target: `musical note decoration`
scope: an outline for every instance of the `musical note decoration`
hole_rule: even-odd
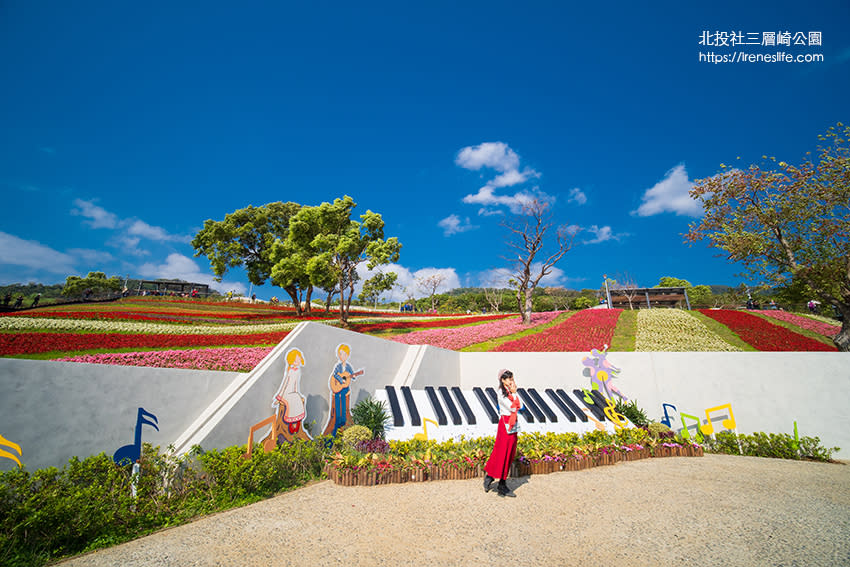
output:
[[[123,465],[135,463],[141,457],[142,437],[142,425],[149,425],[158,431],[158,420],[155,415],[139,407],[138,410],[135,428],[134,443],[120,447],[113,455],[113,459],[116,464]]]
[[[706,435],[711,435],[714,433],[714,429],[710,414],[717,411],[724,409],[728,410],[728,417],[721,422],[724,428],[728,430],[734,430],[736,427],[736,422],[732,411],[731,404],[727,403],[722,405],[706,409],[705,412],[707,420],[706,424],[700,426],[701,431]]]
[[[671,418],[667,411],[667,407],[671,407],[673,411],[677,411],[675,406],[667,403],[663,403],[662,408],[664,412],[664,417],[659,421],[668,427],[672,427]]]
[[[793,446],[794,450],[799,452],[800,445],[799,444],[799,439],[797,422],[795,421],[793,422],[794,426],[794,441]]]
[[[602,409],[605,414],[614,425],[615,429],[624,429],[629,423],[626,417],[622,414],[616,411],[616,407],[613,401],[609,398],[605,398],[607,405]]]
[[[427,430],[427,426],[428,422],[432,423],[435,427],[439,427],[437,422],[429,418],[423,418],[423,429],[424,433],[418,433],[414,434],[413,439],[416,440],[421,440],[426,441],[429,439]]]
[[[695,437],[698,442],[702,442],[704,438],[701,432],[701,422],[699,417],[681,412],[680,411],[680,416],[683,427],[682,434],[681,432],[682,437],[686,439],[690,439],[691,437],[685,418],[692,419],[696,421],[696,430]]]
[[[20,469],[23,466],[19,458],[22,456],[22,450],[20,445],[9,440],[0,435],[0,445],[11,448],[17,452],[17,455],[11,452],[1,449],[0,450],[0,457],[8,458],[16,462]]]
[[[607,431],[605,425],[594,417],[590,411],[586,408],[581,408],[586,415],[590,420],[594,422],[596,429],[603,431]]]

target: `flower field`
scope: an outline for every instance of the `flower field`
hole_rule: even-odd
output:
[[[424,344],[452,350],[457,350],[467,346],[518,332],[525,329],[518,315],[514,314],[508,318],[502,316],[501,320],[490,323],[454,329],[433,329],[409,333],[390,337],[391,340],[407,344]],[[543,312],[541,313],[533,313],[531,320],[533,326],[538,326],[552,321],[561,312]]]
[[[835,325],[813,319],[809,317],[783,311],[775,310],[760,310],[755,312],[757,313],[796,325],[801,328],[818,333],[827,337],[831,337],[840,332],[840,325]]]
[[[300,321],[307,320],[336,325],[335,315],[316,310],[310,317],[297,318],[292,309],[278,306],[139,298],[130,298],[112,303],[57,306],[0,315],[0,356],[51,358],[99,363],[249,371],[273,345],[278,344]],[[426,344],[453,350],[526,331],[517,314],[449,315],[397,313],[366,310],[352,312],[350,330],[381,336],[405,344]],[[546,328],[561,312],[533,313],[530,333],[493,348],[498,351],[562,351],[585,352],[612,342],[621,310],[588,309],[571,314],[563,323]],[[840,327],[825,321],[781,311],[744,312],[702,309],[702,313],[729,328],[754,348],[765,351],[835,351],[835,347],[767,321],[768,316],[826,336],[836,333]],[[687,311],[667,309],[651,309],[637,312],[634,349],[640,351],[738,351]]]
[[[543,332],[527,336],[501,344],[494,350],[511,352],[515,351],[532,352],[575,351],[588,351],[594,348],[600,348],[605,344],[610,344],[618,318],[622,310],[618,309],[587,309],[570,316],[566,321]]]
[[[837,351],[836,347],[799,334],[777,325],[772,324],[764,319],[755,315],[741,311],[704,309],[699,312],[723,324],[737,334],[743,340],[760,351]]]
[[[226,371],[250,372],[274,347],[249,347],[247,348],[222,348],[198,350],[173,350],[146,352],[110,353],[77,356],[57,359],[62,361],[116,365],[170,368],[199,369]]]
[[[639,311],[635,347],[635,351],[739,351],[740,349],[729,344],[707,328],[697,319],[685,311],[673,309],[652,309]]]

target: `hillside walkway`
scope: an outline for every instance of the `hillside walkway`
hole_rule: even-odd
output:
[[[832,464],[710,454],[702,458],[650,459],[581,471],[524,477],[509,481],[518,496],[512,499],[484,493],[479,480],[434,482],[366,487],[343,487],[324,481],[253,505],[218,514],[109,549],[97,551],[62,563],[63,567],[102,566],[202,566],[341,565],[518,565],[739,566],[850,566],[850,465]]]

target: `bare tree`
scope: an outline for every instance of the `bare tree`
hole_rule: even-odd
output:
[[[446,278],[444,274],[438,272],[427,276],[421,276],[415,279],[419,290],[428,295],[431,301],[431,309],[436,310],[436,304],[435,297],[437,289],[443,284]]]
[[[511,233],[506,244],[515,251],[515,257],[508,258],[512,265],[513,279],[516,285],[516,296],[518,309],[522,316],[522,324],[531,324],[532,294],[542,278],[550,273],[552,268],[572,247],[577,228],[563,225],[556,228],[555,243],[550,254],[546,257],[544,251],[546,233],[552,228],[551,217],[547,215],[548,203],[535,199],[523,205],[522,214],[513,223],[506,221],[502,223]],[[541,261],[537,260],[539,254],[546,259]]]
[[[634,277],[627,272],[622,275],[618,275],[615,281],[616,283],[610,288],[621,292],[626,297],[629,303],[630,310],[633,310],[633,302],[637,295],[637,291],[639,287]]]
[[[507,285],[507,280],[509,277],[507,273],[498,274],[501,270],[497,270],[495,274],[485,283],[485,287],[483,289],[485,297],[493,311],[498,312],[503,299],[503,290]]]

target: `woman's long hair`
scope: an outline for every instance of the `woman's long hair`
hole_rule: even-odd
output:
[[[499,376],[499,387],[502,393],[503,397],[508,397],[508,391],[504,384],[503,379],[513,378],[513,374],[510,370],[506,370]]]

